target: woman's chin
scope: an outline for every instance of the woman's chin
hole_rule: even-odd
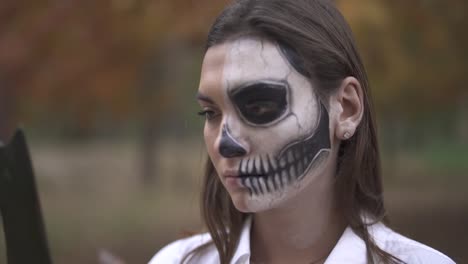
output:
[[[253,212],[249,202],[249,197],[250,195],[248,191],[247,190],[244,192],[240,192],[230,193],[231,201],[232,199],[233,204],[237,210],[243,213],[251,213]]]
[[[256,204],[244,200],[240,201],[236,200],[233,200],[233,203],[237,210],[243,213],[257,213],[269,209],[267,208],[263,208],[260,206]]]
[[[284,193],[274,195],[273,193],[261,195],[253,195],[247,191],[243,192],[230,193],[231,199],[233,203],[237,210],[243,213],[256,213],[269,210],[273,208],[278,206],[283,201],[285,197],[283,197]]]

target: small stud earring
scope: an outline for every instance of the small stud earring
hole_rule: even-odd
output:
[[[346,139],[349,139],[351,137],[351,133],[349,132],[345,132],[343,136],[345,140]]]

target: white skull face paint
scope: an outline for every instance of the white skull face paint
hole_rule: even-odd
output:
[[[243,38],[226,43],[222,66],[221,93],[222,117],[217,126],[219,131],[215,142],[207,136],[212,128],[210,124],[205,124],[205,138],[210,156],[217,171],[238,209],[244,211],[252,211],[265,210],[284,199],[291,194],[305,188],[314,178],[318,168],[330,151],[329,117],[326,109],[316,95],[310,82],[293,68],[278,46],[268,41],[252,38]],[[236,184],[248,190],[240,199],[235,193],[237,189],[227,184],[225,178],[235,178]],[[215,72],[203,69],[201,86],[205,77]],[[201,88],[199,93],[205,93]]]

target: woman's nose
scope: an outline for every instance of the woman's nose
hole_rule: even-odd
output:
[[[230,158],[242,156],[246,154],[247,152],[244,147],[230,135],[228,127],[225,124],[222,129],[222,132],[219,147],[219,152],[222,156],[226,158]]]

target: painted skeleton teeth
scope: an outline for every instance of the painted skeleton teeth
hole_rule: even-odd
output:
[[[275,171],[279,168],[278,167],[276,163],[275,160],[274,160],[268,155],[267,154],[267,158],[269,166],[267,167],[272,168],[268,171],[273,170],[271,171]]]
[[[261,188],[262,192],[270,192],[270,191],[266,182],[266,181],[265,177],[260,177],[259,180],[260,190]]]
[[[257,168],[258,168],[256,165],[256,159],[254,159],[251,161],[252,165],[252,169],[250,173],[252,175],[253,175],[257,176],[258,174]]]
[[[240,167],[240,173],[242,174],[246,174],[247,170],[247,165],[245,161],[243,160],[241,160]]]
[[[295,166],[293,165],[291,165],[289,171],[290,169],[289,174],[290,176],[295,175],[296,175],[296,173]]]
[[[261,171],[260,171],[262,175],[264,175],[269,171],[270,171],[268,164],[268,160],[267,162],[268,157],[263,157],[265,158],[260,158],[261,162]]]
[[[261,192],[259,184],[259,178],[257,177],[251,177],[253,187],[256,193],[264,193],[262,192]]]
[[[254,163],[253,160],[249,159],[247,161],[247,170],[249,175],[252,175],[254,165],[253,167],[253,164]]]
[[[313,159],[308,155],[299,155],[300,157],[296,158],[298,154],[302,150],[298,149],[296,150],[290,150],[285,154],[286,158],[280,159],[279,164],[280,164],[279,169],[275,170],[274,161],[269,156],[250,158],[246,160],[242,160],[239,166],[241,174],[246,175],[248,179],[243,181],[244,186],[250,188],[254,194],[262,194],[283,188],[285,185],[295,180],[301,179],[304,175],[305,170],[307,170],[306,164],[309,165]]]
[[[302,179],[322,151],[330,152],[330,142],[328,126],[329,126],[329,118],[325,106],[321,103],[319,122],[314,133],[305,138],[301,138],[290,143],[281,150],[277,156],[269,156],[272,154],[261,155],[254,157],[249,157],[245,159],[241,159],[238,170],[242,180],[242,184],[249,189],[251,193],[256,195],[284,188],[286,184]]]
[[[247,181],[248,185],[249,185],[248,188],[250,188],[252,192],[252,193],[257,194],[256,187],[255,189],[254,182],[254,178],[250,177],[249,177]]]
[[[287,164],[286,159],[287,158],[281,158],[279,161],[279,166],[281,169],[285,168],[286,164]]]
[[[265,192],[266,192],[266,188],[265,187],[262,183],[263,177],[258,177],[257,176],[259,189],[262,194]]]
[[[289,181],[289,175],[287,171],[288,170],[282,170],[281,175],[281,181],[283,185],[286,185]]]
[[[248,176],[243,178],[242,184],[250,189],[252,193],[257,195],[266,193],[283,187],[294,180],[301,179],[307,167],[303,164],[309,164],[311,160],[308,155],[299,155],[299,158],[297,153],[302,154],[300,149],[295,150],[290,150],[283,156],[287,156],[279,161],[280,167],[275,166],[276,162],[267,155],[262,157],[262,156],[246,159],[248,160],[242,160],[239,166],[240,174]]]
[[[251,178],[245,178],[245,181],[243,183],[247,188],[252,189],[252,187]]]
[[[276,189],[274,185],[274,178],[272,177],[266,177],[264,178],[265,180],[268,193],[269,192],[273,191],[271,190],[276,190]]]
[[[281,187],[279,186],[283,186],[283,185],[280,178],[281,177],[279,172],[276,172],[274,176],[274,182],[276,186],[276,188],[274,189]]]
[[[261,174],[261,158],[258,158],[254,159],[254,174],[257,175]]]

